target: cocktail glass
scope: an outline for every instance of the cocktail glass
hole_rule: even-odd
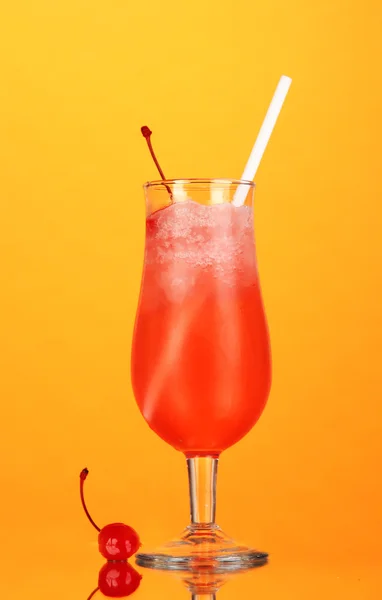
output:
[[[154,432],[186,457],[189,478],[191,521],[180,537],[152,552],[141,552],[136,558],[141,565],[166,569],[181,569],[217,566],[221,570],[242,569],[264,563],[268,554],[234,542],[215,524],[217,467],[220,454],[245,436],[257,422],[266,404],[271,384],[271,363],[268,331],[260,289],[255,249],[253,212],[254,184],[248,181],[220,179],[187,179],[149,182],[144,186],[147,210],[145,256],[140,298],[136,319],[132,353],[132,382],[137,403],[144,418]],[[245,205],[237,207],[231,204],[238,186],[248,187]]]

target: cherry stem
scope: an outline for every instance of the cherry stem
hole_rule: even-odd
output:
[[[165,180],[166,178],[162,169],[161,168],[154,151],[152,146],[151,139],[152,131],[146,126],[142,126],[141,129],[142,134],[146,140],[150,153],[156,166],[162,180]]]
[[[91,516],[87,508],[84,497],[84,483],[89,473],[88,469],[86,468],[85,468],[81,471],[80,476],[80,493],[82,506],[87,517],[90,522],[97,531],[100,532],[101,530],[94,521]],[[89,600],[93,596],[90,596]],[[94,593],[91,595],[94,595],[95,591]]]
[[[90,595],[87,600],[91,600],[95,594],[96,594],[99,589],[99,587],[97,587]]]
[[[141,132],[143,136],[146,140],[150,153],[159,173],[162,180],[166,180],[163,170],[161,168],[154,151],[151,140],[152,131],[146,126],[141,127]],[[171,198],[172,198],[172,195],[170,187],[166,183],[165,186]]]

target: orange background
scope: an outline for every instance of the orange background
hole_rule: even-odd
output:
[[[129,358],[144,246],[144,204],[141,183],[157,176],[138,128],[145,123],[153,129],[156,149],[168,177],[213,176],[239,177],[281,73],[293,77],[291,91],[257,176],[256,227],[260,271],[273,348],[274,380],[268,407],[254,431],[221,458],[217,517],[227,531],[276,555],[300,556],[310,563],[325,560],[343,564],[381,564],[381,432],[382,287],[381,204],[382,7],[379,0],[263,1],[196,0],[191,4],[173,0],[132,2],[128,0],[17,0],[2,5],[0,23],[1,88],[0,101],[1,237],[0,306],[2,537],[10,541],[0,552],[8,556],[16,528],[31,541],[43,530],[49,539],[92,535],[76,496],[79,470],[86,465],[91,470],[87,492],[92,512],[101,523],[121,519],[132,523],[150,545],[178,534],[188,515],[186,474],[182,458],[149,430],[135,404],[130,383]]]

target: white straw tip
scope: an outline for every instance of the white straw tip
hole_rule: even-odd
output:
[[[291,78],[283,74],[280,79],[257,138],[254,145],[241,179],[246,180],[253,181],[265,150],[279,115],[292,82]],[[239,185],[235,193],[232,203],[236,206],[242,206],[245,202],[247,191],[247,187],[243,185]]]

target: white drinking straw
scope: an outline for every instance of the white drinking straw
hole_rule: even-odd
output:
[[[241,178],[242,180],[253,181],[259,165],[269,140],[286,97],[290,86],[292,82],[291,78],[283,75],[281,77],[269,107],[258,135]],[[236,206],[242,206],[245,202],[248,191],[248,185],[243,184],[238,186],[233,199],[232,204]]]

